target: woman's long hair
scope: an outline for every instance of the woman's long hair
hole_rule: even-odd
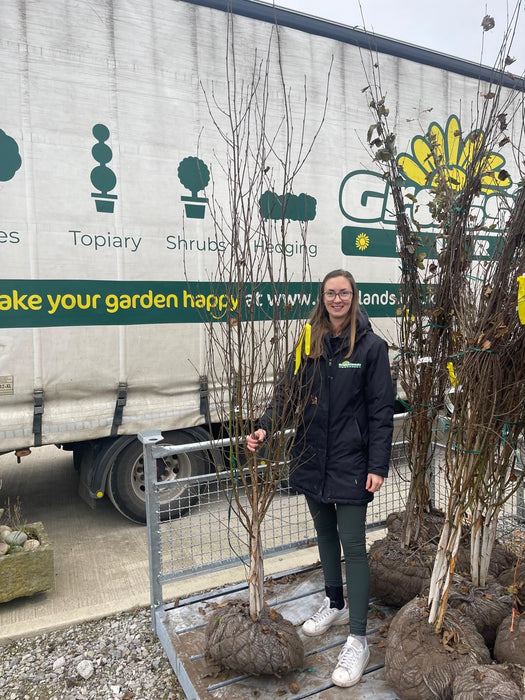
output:
[[[359,299],[357,285],[351,273],[342,269],[337,269],[328,273],[323,280],[320,286],[318,300],[315,308],[309,320],[311,327],[311,334],[310,357],[314,358],[318,358],[322,355],[323,349],[323,337],[332,330],[329,315],[324,303],[324,291],[326,283],[331,279],[338,277],[345,277],[349,282],[353,293],[351,304],[342,328],[342,333],[345,333],[346,329],[350,326],[348,351],[345,357],[348,359],[353,353],[355,342],[357,323],[357,319],[359,308]]]

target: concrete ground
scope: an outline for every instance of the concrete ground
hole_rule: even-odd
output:
[[[0,507],[20,502],[24,522],[43,522],[54,551],[55,585],[54,590],[0,604],[0,645],[14,638],[28,636],[139,607],[147,607],[150,603],[149,572],[146,527],[132,523],[121,516],[105,497],[93,511],[77,496],[78,477],[73,467],[72,454],[50,445],[35,449],[18,464],[12,453],[0,456]],[[244,581],[244,568],[236,567],[175,582],[165,587],[165,601],[191,596],[208,590]],[[317,558],[316,547],[270,558],[264,563],[267,575],[311,565]]]

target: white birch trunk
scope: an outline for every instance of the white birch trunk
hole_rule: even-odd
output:
[[[492,489],[487,488],[492,483],[490,479],[490,469],[486,471],[484,482],[486,488],[484,493],[479,494],[473,511],[470,554],[470,565],[472,582],[476,586],[486,586],[491,557],[497,533],[497,525],[499,516],[505,501],[505,488],[509,481],[512,469],[509,465],[502,478],[495,483]]]
[[[462,532],[461,519],[456,513],[455,522],[451,523],[447,520],[443,528],[438,546],[430,583],[429,598],[430,613],[429,616],[429,623],[433,624],[437,622],[443,609],[446,605],[448,597],[448,591],[452,574],[455,566],[455,562]]]
[[[480,561],[479,586],[486,586],[491,557],[497,533],[497,515],[495,515],[485,522]]]
[[[470,570],[472,582],[475,586],[479,586],[479,574],[481,551],[481,542],[483,535],[483,524],[484,518],[478,503],[473,513],[472,522],[472,527],[470,541]]]
[[[252,533],[250,535],[250,568],[248,584],[249,592],[249,604],[250,614],[253,620],[256,620],[260,615],[262,611],[264,603],[264,567],[263,552],[260,528],[259,524],[254,524]]]

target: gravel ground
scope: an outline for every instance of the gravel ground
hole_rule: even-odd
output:
[[[150,628],[150,611],[141,609],[128,613],[124,613],[33,637],[19,639],[0,647],[0,700],[181,700],[185,697],[162,647]]]

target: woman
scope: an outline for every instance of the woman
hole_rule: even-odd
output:
[[[311,317],[311,347],[309,355],[302,358],[298,374],[293,378],[300,389],[292,387],[292,393],[309,394],[301,409],[303,418],[296,430],[294,454],[299,457],[297,466],[291,471],[290,482],[295,490],[304,494],[316,529],[319,552],[324,578],[326,596],[319,610],[303,624],[302,629],[307,636],[321,635],[333,625],[350,623],[350,632],[331,678],[336,686],[350,687],[360,680],[370,655],[366,639],[366,624],[369,599],[370,579],[366,548],[365,529],[367,506],[388,475],[393,425],[394,394],[390,371],[387,344],[373,332],[367,315],[359,309],[357,286],[352,275],[343,269],[328,273],[320,286],[319,300]],[[247,440],[248,449],[253,453],[271,431],[272,413],[270,409],[261,419],[258,428]],[[344,552],[348,603],[344,601],[341,565],[341,545]],[[283,407],[295,399],[283,395],[274,405]]]

